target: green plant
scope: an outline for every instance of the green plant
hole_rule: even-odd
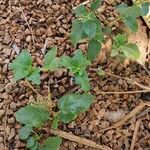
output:
[[[77,50],[74,55],[73,57],[68,57],[70,56],[63,55],[61,59],[61,65],[69,69],[70,72],[74,74],[76,83],[79,84],[84,91],[89,91],[90,89],[89,79],[87,74],[86,71],[87,66],[91,64],[91,63],[81,51],[82,50]]]
[[[40,78],[40,71],[52,71],[60,67],[60,62],[58,58],[56,58],[57,51],[57,47],[55,46],[45,55],[43,68],[35,67],[32,64],[32,59],[30,53],[26,50],[22,50],[22,51],[19,56],[18,55],[14,61],[9,65],[10,69],[12,69],[14,74],[14,79],[17,81],[21,79],[26,78],[26,79],[31,81],[35,84],[39,85],[41,83]]]
[[[90,11],[87,11],[85,7],[86,6],[81,5],[76,8],[75,10],[75,14],[76,18],[73,22],[72,24],[71,37],[71,41],[74,46],[76,46],[81,40],[86,39],[89,41],[88,44],[88,58],[91,60],[93,60],[96,56],[100,50],[101,49],[101,45],[103,40],[103,36],[102,27],[101,23],[99,19],[98,20],[96,16],[94,13],[95,10],[100,6],[101,2],[101,0],[96,0],[95,2],[91,3]]]
[[[119,34],[114,38],[112,47],[111,56],[119,56],[121,58],[131,58],[132,60],[136,60],[140,57],[140,53],[139,49],[137,45],[132,43],[128,43],[127,38],[128,37],[124,34]]]
[[[119,13],[119,17],[115,20],[112,22],[110,24],[110,27],[104,26],[102,24],[99,19],[98,20],[94,12],[98,9],[101,4],[101,0],[95,0],[95,1],[91,3],[90,10],[88,11],[85,6],[81,5],[76,8],[74,12],[75,12],[75,18],[72,24],[72,28],[71,33],[70,35],[72,44],[75,46],[79,43],[85,38],[88,42],[87,55],[90,60],[94,60],[101,49],[102,42],[103,44],[107,38],[108,30],[109,32],[109,36],[111,32],[111,28],[110,28],[116,21],[120,20],[129,28],[134,32],[138,31],[138,27],[137,18],[142,15],[143,17],[147,14],[149,10],[150,2],[136,1],[132,6],[128,6],[126,3],[122,3],[116,7],[117,12]],[[138,57],[136,55],[135,57],[132,55],[135,53],[135,55],[140,52],[137,52],[138,48],[133,44],[129,44],[124,46],[124,52],[122,52],[125,56],[130,58],[134,60]],[[116,39],[121,38],[121,36],[117,36]],[[111,50],[114,51],[114,50],[115,49]],[[114,42],[116,41],[115,39]],[[133,51],[134,51],[136,52],[132,52]],[[129,54],[130,53],[131,53],[133,54]]]
[[[59,111],[54,113],[57,115],[52,115],[52,105],[53,103],[51,99],[50,95],[46,98],[41,96],[34,102],[27,105],[16,112],[16,120],[23,125],[19,132],[19,137],[23,140],[27,140],[27,146],[26,144],[27,149],[34,150],[49,150],[49,147],[51,147],[51,150],[58,150],[60,145],[62,141],[60,137],[49,137],[43,141],[43,144],[40,144],[40,136],[34,131],[43,126],[46,122],[50,122],[52,124],[52,128],[57,128],[60,121],[65,122],[63,123],[68,123],[75,119],[79,113],[85,112],[90,106],[92,102],[94,97],[90,94],[85,93],[81,94],[76,93],[72,94],[66,95],[61,98],[58,103],[58,107]],[[32,59],[30,53],[24,49],[16,58],[10,65],[10,69],[12,69],[14,74],[14,79],[17,81],[21,79],[25,78],[30,81],[31,81],[35,84],[40,84],[40,71],[53,71],[58,68],[62,66],[68,68],[75,76],[76,82],[80,85],[83,90],[87,91],[91,90],[86,72],[86,67],[91,63],[81,51],[82,50],[76,50],[74,57],[65,56],[65,55],[60,58],[56,58],[57,52],[57,48],[55,45],[51,50],[47,52],[44,58],[44,62],[43,67],[32,67]],[[35,71],[38,70],[38,72]]]
[[[91,64],[91,60],[95,59],[96,55],[100,52],[102,42],[104,42],[104,28],[99,21],[94,13],[101,4],[101,0],[96,0],[91,3],[90,10],[88,11],[85,6],[81,5],[75,11],[76,18],[73,22],[71,34],[71,41],[75,47],[81,40],[86,39],[88,40],[88,52],[87,56],[83,54],[81,50],[76,50],[73,57],[68,56],[64,55],[60,58],[56,57],[57,55],[57,46],[53,47],[50,51],[47,52],[44,58],[44,62],[42,67],[36,67],[32,65],[32,59],[30,53],[24,49],[9,66],[13,70],[14,78],[17,81],[25,78],[27,80],[31,81],[38,86],[41,82],[40,79],[40,75],[41,71],[53,71],[62,67],[66,68],[73,74],[75,78],[75,82],[80,85],[84,93],[82,94],[77,93],[65,95],[60,98],[56,106],[52,104],[54,103],[51,99],[50,94],[46,98],[41,96],[37,97],[37,101],[31,103],[22,108],[16,112],[16,120],[24,126],[19,130],[19,135],[22,140],[27,140],[26,148],[32,150],[58,150],[62,142],[62,138],[55,136],[49,137],[41,142],[41,131],[39,136],[36,131],[40,130],[45,123],[49,123],[50,127],[54,129],[58,128],[60,122],[68,123],[72,121],[81,113],[85,112],[89,108],[93,101],[94,96],[89,93],[90,89],[90,85],[88,76],[86,70],[87,66]],[[138,3],[133,6],[128,6],[123,3],[117,7],[117,10],[120,14],[120,19],[133,31],[137,31],[137,25],[136,18],[141,15],[147,15],[149,3]],[[129,43],[125,34],[119,34],[113,37],[113,42],[111,56],[119,56],[122,58],[130,58],[134,60],[139,59],[140,53],[138,48],[134,43]],[[99,76],[103,76],[106,74],[100,67],[97,71]],[[53,112],[52,109],[53,107],[57,107],[58,112]],[[134,11],[134,13],[130,12]]]

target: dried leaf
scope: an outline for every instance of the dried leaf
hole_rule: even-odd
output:
[[[143,25],[141,20],[139,18],[138,23],[138,25],[139,27],[137,32],[129,36],[128,41],[129,39],[129,42],[135,43],[139,48],[139,49],[141,53],[140,57],[137,61],[139,64],[144,65],[145,65],[145,62],[149,61],[147,60],[147,56],[150,52],[150,48],[149,43],[150,45],[150,39],[149,39],[146,31],[146,27]]]

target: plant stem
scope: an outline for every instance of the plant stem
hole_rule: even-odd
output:
[[[141,93],[145,93],[150,92],[150,90],[139,90],[135,91],[127,91],[117,92],[119,91],[113,92],[97,92],[100,94],[130,94]]]
[[[134,84],[147,91],[147,90],[150,91],[150,87],[143,85],[129,78],[125,77],[123,77],[116,75],[108,73],[105,75],[109,75],[117,78],[126,80]],[[92,71],[98,71],[98,69],[92,68],[89,69]],[[129,92],[136,92],[134,91],[126,91]],[[119,93],[121,93],[120,91]]]

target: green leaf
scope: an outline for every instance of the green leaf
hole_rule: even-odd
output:
[[[62,139],[59,137],[51,137],[47,138],[44,142],[44,144],[38,149],[41,150],[59,150],[60,146],[62,143]]]
[[[39,143],[36,141],[34,146],[29,149],[31,150],[39,150]]]
[[[113,40],[113,44],[111,54],[112,57],[118,55],[119,53],[120,48],[126,44],[127,42],[127,36],[124,34],[119,34],[116,36],[115,37]]]
[[[127,35],[125,34],[119,34],[116,36],[115,37],[113,40],[113,47],[115,48],[119,48],[121,46],[125,45],[127,42]]]
[[[76,19],[76,20],[73,21],[72,26],[71,32],[70,36],[72,44],[75,46],[78,44],[76,43],[79,43],[82,39],[86,37],[86,36],[83,30],[82,26],[82,22],[81,21]]]
[[[11,70],[12,68],[14,75],[14,79],[17,81],[25,77],[30,73],[30,69],[32,68],[32,61],[31,56],[29,52],[25,50],[21,50],[23,51],[20,53],[21,54],[17,56],[15,60],[14,59],[10,65],[9,66]]]
[[[84,112],[89,108],[92,103],[94,97],[90,94],[68,94],[70,95],[66,95],[61,98],[58,102],[58,108],[60,109],[60,119],[65,122],[69,122],[76,118],[78,114]],[[63,117],[62,119],[61,117],[62,115]],[[64,118],[65,116],[65,120]]]
[[[88,68],[86,67],[92,63],[87,59],[86,55],[84,55],[80,49],[78,50],[76,50],[73,59],[72,57],[72,62],[74,65],[82,70],[86,70],[84,69]]]
[[[126,26],[130,28],[133,32],[136,32],[138,29],[138,25],[136,20],[138,16],[139,17],[141,15],[140,11],[140,7],[135,5],[131,6],[127,6],[127,4],[123,3],[117,7],[117,11],[119,12],[120,16],[121,17],[123,22],[124,22]]]
[[[60,118],[62,122],[67,123],[68,123],[74,120],[77,116],[78,115],[70,112],[69,113],[67,112],[60,111]]]
[[[97,41],[93,40],[89,41],[88,47],[87,52],[88,50],[88,59],[90,60],[94,60],[99,52],[100,52],[101,48],[101,43]]]
[[[74,73],[78,73],[82,75],[84,70],[88,67],[87,66],[91,64],[91,63],[87,58],[82,52],[81,50],[76,50],[74,56],[72,58],[68,56],[62,56],[61,60],[61,64],[64,68],[65,67],[70,70],[70,72]]]
[[[85,6],[83,5],[78,6],[75,10],[75,14],[77,18],[78,17],[83,14],[87,12]]]
[[[142,3],[141,6],[141,14],[142,16],[146,16],[148,14],[150,6],[150,2],[144,2],[146,3]]]
[[[64,68],[65,67],[69,69],[71,66],[72,68],[72,58],[68,56],[64,55],[61,57],[61,64]]]
[[[137,45],[132,43],[128,43],[130,44],[127,44],[121,48],[121,53],[122,51],[127,58],[131,58],[132,60],[136,60],[140,57],[140,53],[139,49]]]
[[[105,76],[105,71],[100,67],[99,69],[98,67],[97,73],[100,77]]]
[[[58,68],[59,68],[60,64],[59,60],[60,59],[56,58],[57,52],[57,46],[54,46],[51,50],[47,52],[44,58],[44,63],[43,68],[44,70],[48,70],[52,71]]]
[[[40,69],[38,68],[34,68],[32,72],[28,75],[27,79],[31,81],[35,84],[39,85],[41,83],[40,76]]]
[[[96,32],[96,27],[97,27],[95,22],[93,22],[89,20],[85,22],[83,22],[83,29],[85,33],[86,33],[89,38],[90,39],[91,39],[95,36]]]
[[[32,137],[29,137],[27,141],[26,147],[29,148],[33,147],[35,145],[36,141],[36,139]]]
[[[91,11],[96,11],[99,7],[101,4],[102,0],[93,0],[95,1],[91,3],[91,8],[90,6]]]
[[[84,71],[83,75],[75,74],[75,82],[80,85],[82,90],[87,91],[91,90],[90,89],[90,85],[88,76],[86,72]]]
[[[117,35],[115,38],[114,37],[112,49],[111,56],[115,56],[118,55],[118,56],[120,55],[121,57],[125,57],[123,56],[133,59],[131,60],[136,60],[140,57],[140,53],[139,49],[137,45],[132,43],[126,43],[128,42],[127,39],[126,35],[122,34]]]
[[[23,140],[28,138],[33,129],[31,125],[29,124],[24,126],[19,130],[19,135],[20,139],[24,139]]]
[[[52,126],[53,129],[57,129],[59,124],[58,124],[60,120],[60,118],[59,113],[54,117],[53,121]]]
[[[136,18],[132,17],[133,16],[129,16],[125,18],[127,19],[124,20],[125,25],[129,28],[134,32],[136,32],[138,29],[138,24]]]
[[[16,120],[21,123],[26,125],[30,124],[33,127],[39,127],[46,121],[50,119],[49,112],[45,110],[39,106],[37,106],[29,104],[29,105],[26,106],[22,108],[16,112]]]

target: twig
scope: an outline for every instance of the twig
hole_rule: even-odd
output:
[[[72,141],[82,144],[95,148],[99,149],[100,150],[112,150],[112,149],[106,146],[102,145],[100,145],[92,141],[85,138],[82,138],[66,132],[59,130],[54,130],[52,128],[50,132],[53,134],[69,140]]]
[[[20,9],[23,17],[31,33],[32,40],[35,47],[35,36],[34,36],[32,28],[31,28],[25,15],[21,6],[20,4]]]
[[[148,90],[150,90],[150,87],[143,85],[129,78],[125,77],[123,77],[116,75],[108,73],[105,74],[108,75],[109,75],[117,78],[126,80],[138,86],[143,89]],[[90,67],[90,71],[96,71],[99,69],[91,68]]]
[[[6,150],[6,131],[7,123],[8,111],[8,105],[6,108],[5,118],[4,123],[4,150]]]
[[[83,5],[87,5],[90,1],[91,0],[88,0],[84,1],[84,2],[80,4],[75,7],[73,7],[73,11],[74,10],[79,6]]]
[[[150,92],[150,90],[139,90],[135,91],[129,91],[117,92],[119,91],[113,92],[99,92],[99,94],[128,94],[141,93],[145,93]]]
[[[150,76],[150,71],[145,67],[147,66],[143,65],[140,64],[142,68],[146,71],[149,76]]]
[[[144,85],[140,84],[137,82],[129,78],[125,77],[121,77],[117,75],[111,75],[114,77],[126,80],[144,89],[149,90],[150,90],[150,87],[148,87]]]
[[[116,128],[122,125],[129,119],[144,108],[146,106],[150,106],[150,103],[148,102],[140,102],[140,104],[134,108],[131,112],[122,118],[117,122],[111,126],[101,130],[98,132],[103,132],[108,130]]]
[[[30,87],[35,94],[37,94],[37,96],[41,97],[43,96],[39,94],[34,88],[28,81],[29,80],[25,80],[26,84]]]
[[[141,121],[138,119],[136,122],[135,126],[132,140],[130,150],[134,150],[135,142],[136,144],[136,139],[138,132]]]
[[[149,112],[150,112],[150,108],[149,107],[142,112],[136,117],[138,119],[144,116]]]

